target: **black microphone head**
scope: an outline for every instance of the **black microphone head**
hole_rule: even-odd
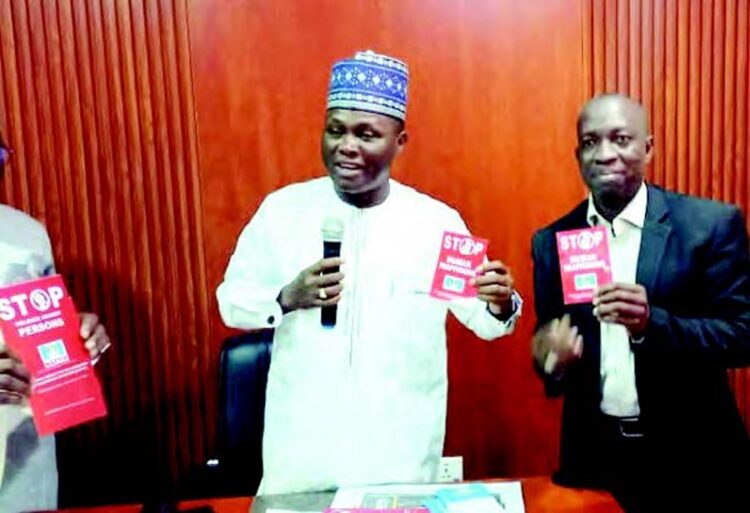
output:
[[[323,222],[321,229],[321,233],[324,241],[341,242],[344,231],[344,225],[340,218],[329,216]]]

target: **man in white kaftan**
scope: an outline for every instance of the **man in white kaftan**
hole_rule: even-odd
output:
[[[217,294],[221,315],[227,325],[245,329],[276,328],[268,383],[263,447],[264,475],[259,494],[286,493],[332,489],[342,486],[398,482],[428,482],[435,479],[445,434],[447,387],[445,320],[448,310],[481,338],[493,339],[510,333],[520,312],[520,297],[513,291],[510,271],[498,261],[483,264],[476,281],[480,297],[446,302],[432,298],[429,293],[444,231],[469,233],[458,212],[443,203],[389,178],[390,162],[406,142],[402,116],[386,110],[383,115],[372,105],[338,105],[330,98],[323,142],[323,157],[330,176],[287,186],[269,195],[241,235]],[[343,225],[341,259],[320,259],[323,247],[322,224],[334,217]],[[321,307],[337,303],[338,317],[334,327],[321,326]],[[340,264],[341,272],[323,276],[319,273]],[[356,59],[342,62],[362,66]]]

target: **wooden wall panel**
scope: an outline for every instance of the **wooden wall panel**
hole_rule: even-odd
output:
[[[63,502],[103,502],[142,499],[142,495],[171,485],[184,471],[205,458],[213,442],[215,409],[215,353],[209,342],[209,288],[206,280],[200,187],[187,18],[188,1],[183,0],[0,0],[0,127],[16,153],[0,190],[0,199],[33,215],[48,225],[59,269],[65,276],[80,308],[100,313],[115,343],[99,367],[110,411],[109,418],[58,436],[59,458]]]
[[[219,282],[239,233],[265,194],[286,184],[324,174],[319,149],[330,67],[335,60],[368,48],[402,57],[411,65],[410,101],[407,125],[412,138],[394,167],[394,176],[459,208],[474,233],[490,238],[490,254],[511,264],[526,301],[526,313],[515,335],[488,345],[451,323],[449,335],[450,389],[446,453],[464,455],[467,478],[547,473],[556,467],[560,404],[546,399],[531,366],[530,338],[534,320],[530,252],[531,232],[568,210],[584,196],[574,157],[576,112],[583,97],[581,58],[581,3],[569,0],[375,0],[371,1],[327,0],[305,1],[269,0],[221,2],[196,0],[191,3],[190,20],[205,218],[208,280],[212,288]],[[219,339],[226,333],[214,312],[212,333]]]
[[[748,0],[584,0],[584,77],[588,95],[616,91],[640,98],[648,110],[655,139],[656,154],[648,175],[650,181],[674,190],[738,204],[747,215],[749,210],[750,138],[750,80],[747,49],[750,45],[750,6]],[[729,371],[738,404],[750,430],[750,369]]]

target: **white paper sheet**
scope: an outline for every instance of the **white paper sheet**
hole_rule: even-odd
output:
[[[391,485],[341,489],[335,495],[331,507],[342,508],[391,508],[420,506],[423,499],[432,497],[437,490],[442,489],[460,487],[460,484],[401,485]],[[510,481],[506,482],[482,483],[495,498],[503,509],[504,513],[525,513],[522,490],[520,481]]]

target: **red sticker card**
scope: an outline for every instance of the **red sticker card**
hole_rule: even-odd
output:
[[[450,300],[454,298],[476,297],[477,289],[469,284],[470,279],[476,276],[475,268],[484,262],[489,242],[485,239],[476,238],[469,235],[450,232],[443,233],[440,253],[433,279],[430,296],[444,300]]]
[[[591,228],[557,232],[557,243],[564,300],[564,304],[574,304],[591,302],[596,288],[612,281],[609,247],[606,228],[601,226]]]
[[[61,277],[57,275],[0,288],[0,327],[4,341],[21,359],[31,375],[31,392],[30,403],[35,424],[39,435],[47,435],[99,417],[105,416],[107,412],[100,386],[93,369],[89,355],[79,335],[80,321],[72,299],[68,294]]]

